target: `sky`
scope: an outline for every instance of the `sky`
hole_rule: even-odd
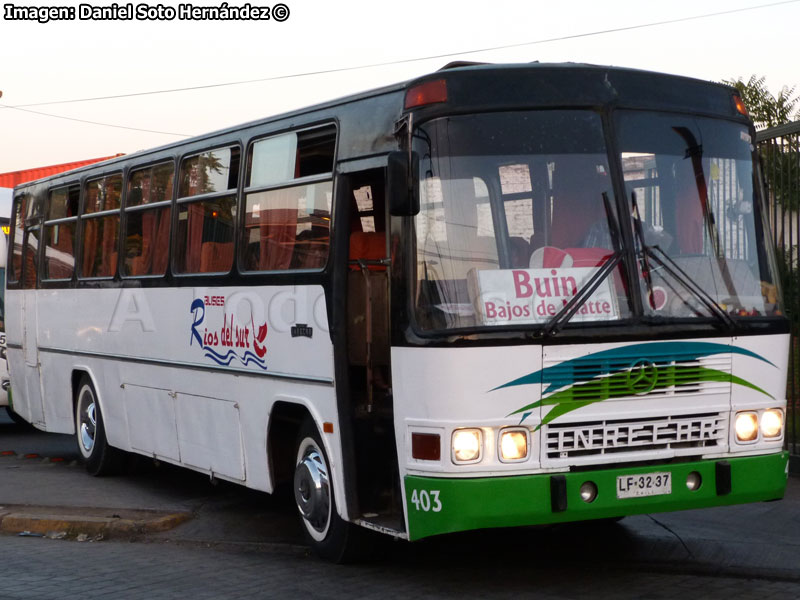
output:
[[[773,93],[800,84],[796,45],[796,25],[800,20],[800,0],[673,0],[669,2],[560,0],[554,3],[537,0],[404,0],[400,3],[375,0],[282,0],[290,12],[285,20],[225,21],[175,20],[81,20],[77,18],[46,22],[0,18],[0,173],[140,150],[429,73],[454,60],[494,62],[580,62],[646,69],[716,81],[759,74]],[[277,6],[272,0],[194,0],[193,6]],[[198,86],[217,86],[197,90],[68,103],[64,101]],[[393,62],[397,64],[234,85],[222,84]],[[3,0],[18,7],[78,6],[79,3]],[[158,6],[158,1],[134,2],[134,10]],[[753,7],[761,8],[693,19],[698,16]],[[112,5],[102,0],[85,0],[84,4],[99,7]],[[679,19],[688,20],[645,27],[638,26]],[[162,6],[177,8],[179,3],[163,0]],[[82,121],[70,120],[24,111],[35,111]],[[91,121],[119,126],[113,127],[82,122]]]

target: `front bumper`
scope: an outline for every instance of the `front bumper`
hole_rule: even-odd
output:
[[[788,452],[769,455],[587,471],[502,477],[466,478],[405,477],[405,490],[410,540],[446,533],[483,528],[537,525],[728,505],[779,499],[783,497],[787,479]],[[671,494],[623,499],[616,498],[617,477],[650,473],[669,472],[672,478]],[[578,489],[586,481],[593,481],[599,490],[597,496],[592,503],[583,502]],[[703,484],[692,492],[685,485],[688,474],[695,471],[701,474]]]

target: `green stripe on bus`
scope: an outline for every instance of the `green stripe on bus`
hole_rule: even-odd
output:
[[[405,476],[405,487],[410,539],[414,540],[434,535],[474,529],[545,524],[729,505],[782,498],[786,487],[788,452],[760,456],[723,459],[731,465],[731,493],[717,496],[715,480],[716,460],[710,460],[664,465],[615,468],[585,472],[474,478],[446,478]],[[625,499],[616,499],[617,476],[669,472],[672,478],[671,494]],[[566,478],[567,508],[564,512],[552,512],[549,480],[552,475],[562,475]],[[598,486],[598,496],[591,504],[580,499],[579,488],[586,481],[593,481]],[[702,486],[691,492],[685,485],[687,476],[695,470],[702,476]]]

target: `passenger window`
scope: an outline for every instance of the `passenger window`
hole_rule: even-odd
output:
[[[42,279],[49,280],[67,280],[72,278],[75,265],[75,241],[77,229],[77,218],[80,189],[78,185],[74,185],[50,191],[46,214],[47,220],[44,225],[44,234],[45,252],[43,266]]]
[[[129,175],[128,194],[126,199],[125,250],[123,274],[127,276],[140,276],[163,275],[166,271],[169,252],[169,240],[174,174],[174,164],[170,162],[134,171]]]
[[[203,194],[218,193],[236,189],[238,180],[239,164],[239,147],[230,147],[212,150],[184,159],[181,168],[179,192],[179,197],[184,198]]]
[[[114,277],[116,270],[118,251],[119,214],[85,219],[83,223],[83,237],[82,278]]]
[[[318,269],[324,267],[327,259],[330,234],[330,210],[332,199],[332,181],[318,183],[247,194],[243,244],[245,250],[242,263],[246,271],[266,271],[292,269]]]
[[[37,284],[39,239],[40,231],[38,227],[26,230],[26,242],[24,250],[24,264],[25,262],[23,288],[28,289],[35,289]]]
[[[120,218],[119,212],[122,186],[122,177],[120,173],[87,182],[86,187],[86,195],[82,220],[82,264],[80,273],[83,278],[108,278],[115,276],[118,259],[119,226]]]
[[[75,185],[50,191],[46,218],[49,220],[77,217],[78,212],[79,194],[79,186]]]
[[[213,200],[179,204],[176,254],[176,270],[180,273],[226,273],[230,271],[233,261],[233,240],[236,198],[232,196]]]
[[[86,200],[84,213],[92,213],[110,210],[119,209],[120,207],[122,188],[122,174],[115,174],[110,176],[91,181],[87,183],[86,192]]]
[[[233,146],[204,152],[184,159],[181,164],[174,269],[179,273],[228,273],[233,265],[234,245],[234,226],[236,215],[236,191],[239,173],[240,148]],[[213,198],[191,199],[201,194],[205,195],[214,194]]]
[[[259,187],[272,185],[300,178],[329,173],[333,170],[336,134],[335,126],[327,126],[298,132],[292,132],[257,141],[253,144],[248,159],[247,187]]]
[[[129,177],[128,195],[126,201],[126,208],[147,204],[152,204],[171,200],[173,194],[174,164],[170,162],[132,171]]]
[[[13,247],[10,273],[8,275],[9,282],[18,282],[22,273],[23,220],[25,213],[25,204],[28,195],[23,193],[16,196],[14,207],[14,218],[12,228],[12,242]]]
[[[330,241],[330,228],[332,197],[332,175],[335,151],[336,131],[332,125],[303,131],[284,134],[255,142],[249,152],[246,182],[250,192],[246,195],[240,259],[243,271],[276,271],[292,269],[322,269],[326,264]],[[322,180],[309,183],[302,182],[292,185],[293,180],[314,177]]]

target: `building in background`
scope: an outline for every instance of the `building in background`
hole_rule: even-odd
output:
[[[11,188],[22,183],[38,179],[63,172],[117,157],[122,156],[122,154],[117,154],[110,156],[76,161],[72,162],[34,168],[4,173],[0,173],[0,188]]]

